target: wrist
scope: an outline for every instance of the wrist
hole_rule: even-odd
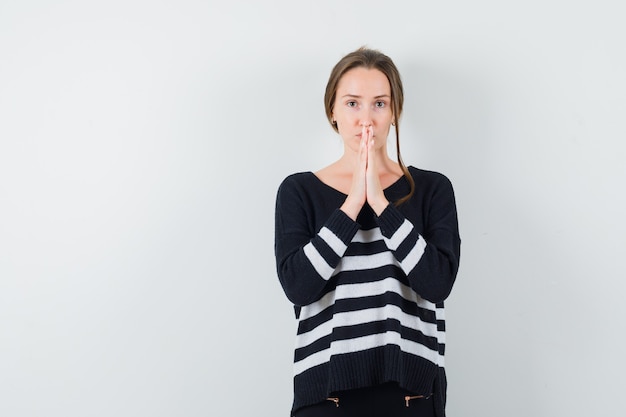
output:
[[[380,216],[390,203],[389,202],[385,197],[380,198],[374,201],[368,202],[370,206],[373,210],[375,212],[376,216]]]
[[[348,198],[342,205],[340,208],[341,212],[342,211],[349,217],[355,222],[362,207],[362,204],[359,204],[352,201]]]

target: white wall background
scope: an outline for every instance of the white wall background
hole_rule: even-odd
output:
[[[0,416],[202,416],[287,415],[291,402],[291,364],[295,321],[275,275],[273,252],[273,208],[276,187],[289,172],[320,169],[340,156],[341,142],[324,120],[322,97],[327,76],[339,57],[363,44],[380,49],[395,59],[405,82],[407,101],[402,125],[403,153],[407,163],[447,174],[456,187],[463,242],[462,268],[448,304],[449,416],[565,416],[614,415],[623,409],[625,282],[623,259],[626,254],[626,167],[626,35],[620,1],[286,1],[66,1],[5,0],[0,3]]]

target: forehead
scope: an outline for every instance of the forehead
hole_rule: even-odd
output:
[[[391,90],[389,81],[384,73],[377,69],[370,69],[362,67],[357,67],[346,72],[340,79],[337,88],[337,96],[339,97],[345,94],[364,96],[372,96],[391,95]]]

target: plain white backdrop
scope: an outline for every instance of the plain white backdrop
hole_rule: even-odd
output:
[[[624,356],[626,213],[626,54],[622,7],[619,1],[284,1],[7,1],[0,2],[0,415],[10,417],[51,416],[287,416],[291,403],[291,368],[296,321],[276,277],[273,254],[274,195],[281,180],[291,172],[320,169],[341,155],[341,141],[325,121],[322,98],[326,80],[335,61],[363,44],[381,50],[394,58],[405,83],[406,105],[400,129],[405,162],[445,173],[455,185],[463,243],[460,274],[448,304],[448,416],[565,416],[614,415],[623,409],[621,398],[626,363]]]

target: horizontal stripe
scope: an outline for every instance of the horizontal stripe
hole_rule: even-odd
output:
[[[359,229],[353,238],[351,242],[362,243],[366,243],[384,240],[384,237],[379,227],[378,227],[366,230]]]
[[[420,331],[426,336],[437,337],[438,333],[437,325],[433,323],[428,323],[423,321],[418,317],[403,312],[398,306],[392,305],[387,305],[383,307],[339,313],[335,314],[332,319],[307,332],[297,335],[296,340],[296,348],[300,348],[308,345],[332,333],[333,329],[337,327],[349,326],[388,319],[397,319],[407,327]]]
[[[363,256],[344,256],[335,269],[334,275],[344,271],[365,270],[378,268],[387,265],[396,265],[402,268],[402,266],[390,251]]]
[[[384,238],[387,245],[391,250],[395,251],[411,232],[413,229],[413,225],[409,221],[405,219],[401,226],[396,231],[390,239]]]
[[[328,349],[333,341],[346,340],[394,331],[399,333],[403,339],[421,344],[431,350],[441,352],[443,345],[434,337],[426,336],[419,331],[404,326],[397,320],[391,319],[374,322],[371,322],[354,326],[335,328],[332,334],[316,341],[305,347],[295,349],[294,356],[294,362],[302,360],[318,352]]]
[[[335,313],[364,310],[374,308],[380,308],[389,305],[394,305],[398,307],[405,313],[417,317],[426,323],[438,324],[434,311],[421,308],[416,305],[415,301],[405,299],[399,293],[392,291],[388,291],[380,295],[356,298],[352,298],[337,300],[335,306],[331,310]]]
[[[357,242],[357,243],[351,242],[344,254],[346,256],[350,256],[367,255],[379,253],[384,252],[389,250],[386,244],[383,240],[366,243]]]
[[[423,299],[408,286],[404,285],[395,278],[390,277],[378,281],[355,284],[349,284],[341,285],[336,288],[336,299],[351,298],[365,297],[383,294],[388,291],[396,292],[407,300],[416,302],[419,307],[430,310],[435,311],[435,304]]]
[[[416,302],[419,307],[425,309],[437,312],[435,304],[422,298],[409,287],[403,284],[396,279],[391,277],[378,281],[355,284],[344,284],[337,286],[335,290],[328,293],[316,302],[301,308],[300,317],[300,322],[318,314],[322,311],[334,304],[336,300],[381,295],[387,292],[395,292],[407,300]]]
[[[318,314],[327,308],[333,305],[336,299],[335,295],[335,291],[331,291],[315,302],[311,304],[301,307],[299,319],[301,321],[305,320]]]
[[[320,254],[317,249],[313,245],[310,241],[303,249],[306,256],[309,261],[312,265],[316,271],[323,279],[328,280],[333,274],[334,270],[326,261]]]
[[[311,344],[307,346],[302,348],[298,348],[294,350],[294,354],[293,361],[294,363],[302,360],[319,352],[329,349],[334,338],[334,335],[330,335],[318,340]],[[441,345],[439,345],[439,351],[441,351]],[[371,332],[366,334],[372,334],[376,332]]]
[[[331,320],[333,316],[340,313],[361,311],[371,309],[375,309],[384,307],[388,305],[396,306],[406,314],[417,317],[424,322],[436,325],[438,330],[442,332],[441,322],[436,320],[435,312],[431,310],[420,308],[414,301],[405,299],[401,295],[394,291],[387,291],[380,295],[353,298],[349,298],[336,300],[333,306],[308,319],[300,321],[298,325],[297,334],[302,334],[311,331],[326,322]],[[333,331],[337,330],[336,326]]]
[[[357,284],[371,282],[389,277],[394,277],[400,282],[406,285],[410,285],[407,277],[401,267],[399,263],[392,265],[385,265],[381,267],[369,270],[363,270],[341,271],[333,276],[333,282],[344,284]]]
[[[422,344],[432,349],[439,345],[438,341],[433,337],[428,337],[420,332],[403,326],[398,320],[392,319],[385,319],[387,320],[376,321],[348,327],[340,327],[333,330],[332,336],[334,341],[353,339],[366,336],[385,333],[391,331],[395,331],[402,335],[403,338]],[[323,350],[318,348],[316,351]],[[314,353],[314,350],[309,353]],[[328,344],[330,347],[330,340]],[[301,357],[304,358],[306,354]]]
[[[388,345],[397,345],[404,352],[424,358],[435,364],[443,364],[443,357],[436,351],[434,351],[418,343],[403,339],[400,334],[394,331],[389,331],[384,333],[371,335],[347,340],[333,341],[330,348],[316,353],[300,361],[294,362],[294,375],[298,375],[306,370],[330,361],[331,356],[356,352],[383,346]]]
[[[333,250],[337,255],[342,256],[347,249],[347,245],[332,232],[327,227],[323,227],[318,234]]]

